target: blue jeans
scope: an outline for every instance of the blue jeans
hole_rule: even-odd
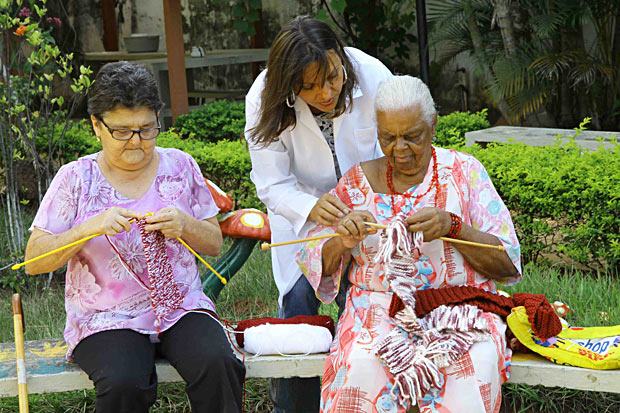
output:
[[[292,378],[290,379],[272,379],[271,384],[271,397],[274,403],[274,413],[317,413],[320,409],[320,378]],[[279,310],[279,318],[289,318],[299,315],[317,315],[320,303],[307,279],[302,274],[291,290],[283,298],[282,306]],[[343,277],[336,300],[341,313],[344,307],[344,300],[348,286],[347,277]]]

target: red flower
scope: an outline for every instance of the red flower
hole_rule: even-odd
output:
[[[22,25],[18,27],[14,33],[14,34],[18,36],[22,36],[27,32],[28,28],[27,26]]]
[[[47,23],[51,25],[56,26],[57,29],[60,29],[62,25],[62,22],[60,18],[58,17],[49,17],[47,18],[46,19]]]
[[[18,15],[19,17],[26,18],[30,17],[31,13],[30,9],[27,7],[23,7],[20,11]]]

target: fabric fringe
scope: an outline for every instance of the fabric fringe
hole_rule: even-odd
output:
[[[416,289],[414,281],[417,275],[417,268],[414,262],[419,258],[420,253],[419,249],[423,241],[423,234],[419,232],[413,235],[408,230],[407,225],[403,216],[397,216],[388,224],[386,229],[382,233],[379,247],[375,258],[375,262],[384,264],[385,270],[386,278],[390,284],[391,289],[405,304],[415,308],[415,293]]]
[[[403,406],[410,402],[413,406],[432,387],[442,388],[443,384],[443,376],[440,370],[461,357],[474,343],[487,337],[488,327],[481,310],[473,306],[465,305],[454,307],[441,306],[433,310],[424,319],[418,319],[415,312],[416,302],[416,290],[415,281],[417,274],[416,262],[420,255],[420,247],[423,241],[423,234],[419,232],[413,235],[408,231],[404,216],[397,216],[388,225],[382,235],[375,262],[384,264],[386,278],[390,285],[390,289],[404,303],[404,308],[393,316],[399,328],[394,328],[379,344],[376,351],[378,356],[393,375],[396,382],[391,394]]]
[[[488,325],[480,310],[472,306],[465,305],[454,307],[440,306],[422,319],[417,319],[414,310],[407,306],[394,317],[400,329],[393,329],[378,346],[377,354],[394,376],[396,386],[392,394],[403,405],[408,402],[414,405],[433,387],[441,388],[443,384],[443,376],[440,370],[455,362],[476,342],[484,340],[488,337]]]

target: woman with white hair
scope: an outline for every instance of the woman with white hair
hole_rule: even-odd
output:
[[[436,317],[446,316],[441,323],[432,318],[417,319],[414,312],[416,291],[458,286],[468,286],[495,293],[495,281],[516,283],[521,277],[519,245],[509,213],[493,186],[482,164],[470,155],[433,146],[437,115],[430,92],[423,82],[410,76],[397,76],[382,82],[376,94],[375,105],[379,142],[385,156],[356,165],[345,174],[332,192],[352,211],[336,225],[318,227],[313,234],[336,232],[342,236],[308,243],[298,256],[298,263],[321,301],[328,303],[336,296],[341,277],[346,276],[351,285],[323,375],[321,405],[322,412],[405,412],[416,404],[421,412],[498,412],[501,401],[501,385],[507,378],[510,355],[505,339],[506,325],[499,316],[470,306],[442,307]],[[439,236],[501,246],[503,250],[482,248],[442,241]],[[398,237],[410,239],[415,248],[403,254]],[[389,230],[375,232],[366,222],[386,224]],[[390,310],[398,298],[405,310],[395,313]]]

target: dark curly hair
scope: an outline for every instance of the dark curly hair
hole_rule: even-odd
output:
[[[99,118],[106,112],[111,110],[120,105],[128,108],[145,107],[152,109],[157,113],[164,106],[160,98],[158,86],[154,76],[145,66],[125,61],[121,61],[106,64],[100,69],[88,93],[87,109],[89,114]]]

